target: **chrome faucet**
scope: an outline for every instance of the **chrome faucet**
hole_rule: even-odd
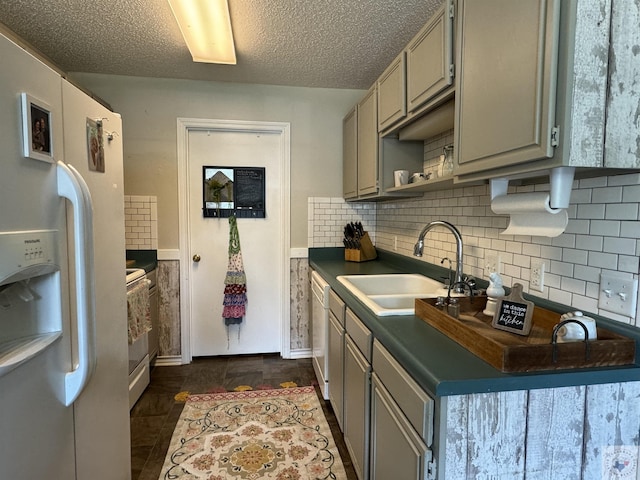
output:
[[[418,237],[418,240],[414,247],[414,256],[421,257],[423,253],[425,235],[433,228],[439,226],[447,228],[453,235],[456,241],[456,271],[454,285],[464,281],[462,274],[463,246],[462,236],[456,227],[450,223],[442,220],[437,220],[429,223],[424,227]]]

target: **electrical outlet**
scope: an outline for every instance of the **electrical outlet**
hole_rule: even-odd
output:
[[[541,259],[532,259],[531,264],[530,284],[530,288],[537,291],[542,292],[544,291],[544,284],[545,262]]]
[[[598,306],[600,309],[626,316],[635,317],[638,291],[638,280],[636,279],[621,277],[610,274],[600,274],[600,290]]]
[[[485,259],[485,273],[488,277],[488,275],[493,272],[500,273],[501,262],[500,261],[500,256],[497,254],[488,254]]]

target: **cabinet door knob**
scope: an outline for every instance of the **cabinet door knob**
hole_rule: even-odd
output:
[[[200,255],[196,254],[194,254],[192,258],[194,262],[199,263],[201,259]]]

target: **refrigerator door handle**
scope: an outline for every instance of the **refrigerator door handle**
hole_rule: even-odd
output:
[[[77,342],[78,362],[71,371],[65,374],[65,405],[70,406],[78,397],[88,382],[94,371],[96,362],[95,305],[95,293],[93,237],[93,210],[91,198],[87,184],[75,168],[58,161],[57,166],[57,174],[58,194],[70,201],[73,206],[73,227],[76,301],[77,323]]]

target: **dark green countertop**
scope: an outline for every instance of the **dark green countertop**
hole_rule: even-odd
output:
[[[146,273],[148,273],[156,269],[157,265],[157,250],[126,250],[127,268],[135,268],[144,269]]]
[[[377,317],[336,279],[338,275],[393,273],[418,273],[438,279],[447,276],[446,269],[422,261],[380,250],[376,260],[359,263],[344,261],[344,248],[310,248],[309,253],[309,264],[330,284],[332,288],[373,333],[374,337],[394,356],[425,391],[435,396],[443,396],[476,393],[521,390],[595,384],[612,383],[640,380],[640,329],[623,324],[589,313],[605,328],[636,339],[636,364],[622,367],[608,367],[510,374],[501,372],[465,349],[416,316],[399,316]],[[526,295],[539,306],[561,313],[576,309]],[[478,279],[479,287],[486,287],[486,282]]]

